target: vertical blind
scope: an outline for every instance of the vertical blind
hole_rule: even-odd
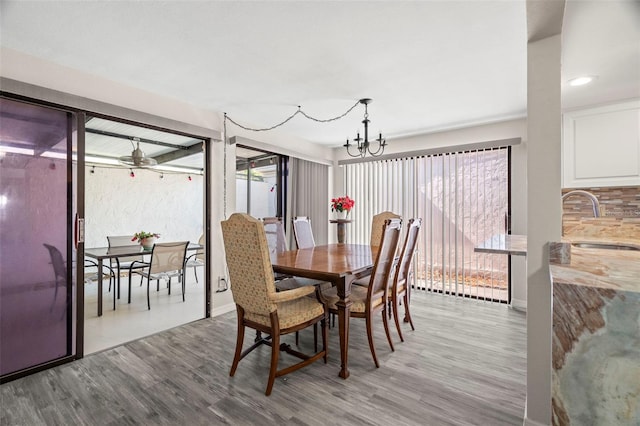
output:
[[[474,252],[474,247],[494,235],[507,233],[509,205],[509,147],[483,150],[349,164],[343,167],[347,194],[357,202],[350,216],[353,221],[347,229],[348,242],[367,244],[369,240],[371,217],[380,212],[388,210],[401,215],[405,221],[411,218],[422,218],[423,223],[414,260],[414,285],[418,288],[450,294],[500,301],[508,301],[508,257]]]
[[[289,247],[296,248],[291,225],[293,217],[300,216],[306,216],[310,218],[315,241],[317,245],[328,244],[328,205],[329,195],[328,182],[329,174],[328,167],[329,166],[296,158],[289,158],[288,192],[286,228],[289,241]]]

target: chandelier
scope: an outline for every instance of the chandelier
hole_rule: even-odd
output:
[[[134,138],[131,140],[132,146],[134,148],[130,156],[122,156],[118,159],[120,163],[130,166],[141,167],[152,167],[157,165],[157,161],[152,158],[146,157],[144,153],[139,146],[140,142],[139,138]],[[137,147],[133,145],[134,139],[137,143]]]
[[[382,155],[386,146],[386,140],[382,138],[381,132],[377,140],[371,142],[377,142],[377,149],[373,152],[371,144],[368,139],[368,127],[369,123],[367,105],[373,101],[368,98],[359,99],[359,103],[364,104],[365,106],[364,120],[362,122],[364,125],[364,139],[360,137],[360,133],[358,131],[357,136],[354,140],[354,145],[350,144],[349,138],[344,146],[347,150],[347,153],[352,157],[364,157],[368,154],[374,157]],[[350,147],[356,145],[357,151],[355,154],[350,151]]]

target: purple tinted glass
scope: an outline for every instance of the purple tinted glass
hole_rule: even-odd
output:
[[[0,374],[5,375],[68,355],[69,327],[68,321],[70,282],[68,271],[67,208],[67,149],[68,143],[67,114],[58,110],[0,98]]]

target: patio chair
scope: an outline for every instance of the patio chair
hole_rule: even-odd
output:
[[[271,357],[268,381],[265,393],[267,396],[271,394],[275,378],[293,372],[322,358],[327,363],[327,315],[326,306],[317,298],[306,297],[318,291],[314,286],[305,286],[290,290],[277,292],[276,289],[264,225],[259,221],[246,214],[234,213],[229,219],[221,222],[227,265],[229,272],[231,289],[237,312],[237,337],[234,357],[230,371],[230,376],[234,376],[240,360],[256,348],[263,344],[271,346]],[[312,325],[316,326],[320,321],[322,332],[322,349],[311,356],[292,349],[289,345],[280,343],[281,336],[299,331]],[[267,338],[259,338],[246,350],[242,352],[245,327],[254,328],[256,332],[269,334]],[[298,363],[278,370],[279,351],[283,351],[300,359]]]
[[[148,309],[150,309],[150,280],[157,280],[159,290],[159,280],[163,279],[168,281],[168,293],[171,294],[171,277],[178,277],[182,285],[182,295],[183,303],[185,300],[185,281],[184,277],[186,253],[189,242],[185,241],[183,242],[161,243],[156,243],[152,249],[150,263],[134,261],[134,267],[137,268],[139,264],[144,264],[144,269],[140,269],[135,272],[147,279],[147,295]],[[128,298],[128,303],[131,303],[131,274],[129,275]]]
[[[188,256],[186,260],[186,267],[190,267],[194,269],[194,274],[196,282],[198,284],[197,270],[196,268],[200,267],[205,265],[205,254],[204,249],[198,249],[195,253]],[[198,245],[204,246],[204,234],[201,235],[198,241]]]
[[[137,256],[118,257],[120,258],[111,259],[111,268],[116,270],[117,282],[117,298],[120,299],[120,279],[123,274],[130,276],[133,270],[144,268],[144,259],[142,255],[135,255]],[[126,235],[124,236],[107,236],[108,244],[109,247],[139,246],[140,245],[137,241],[133,240],[131,235]],[[142,285],[142,276],[141,278],[140,285]]]

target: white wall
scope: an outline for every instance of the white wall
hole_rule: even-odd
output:
[[[86,169],[85,190],[85,247],[99,247],[107,245],[106,236],[111,235],[132,235],[139,231],[155,232],[161,235],[159,242],[187,241],[197,242],[204,229],[203,202],[203,175],[174,174],[164,173],[162,180],[159,173],[144,169],[134,169],[135,178],[129,177],[129,169],[97,168],[93,172],[90,165]]]
[[[527,300],[527,385],[526,424],[551,424],[551,357],[552,325],[552,290],[548,260],[548,242],[561,240],[561,131],[560,86],[560,34],[528,43],[528,128],[530,144],[528,152],[528,218],[527,222],[528,238],[527,271],[528,279]]]

